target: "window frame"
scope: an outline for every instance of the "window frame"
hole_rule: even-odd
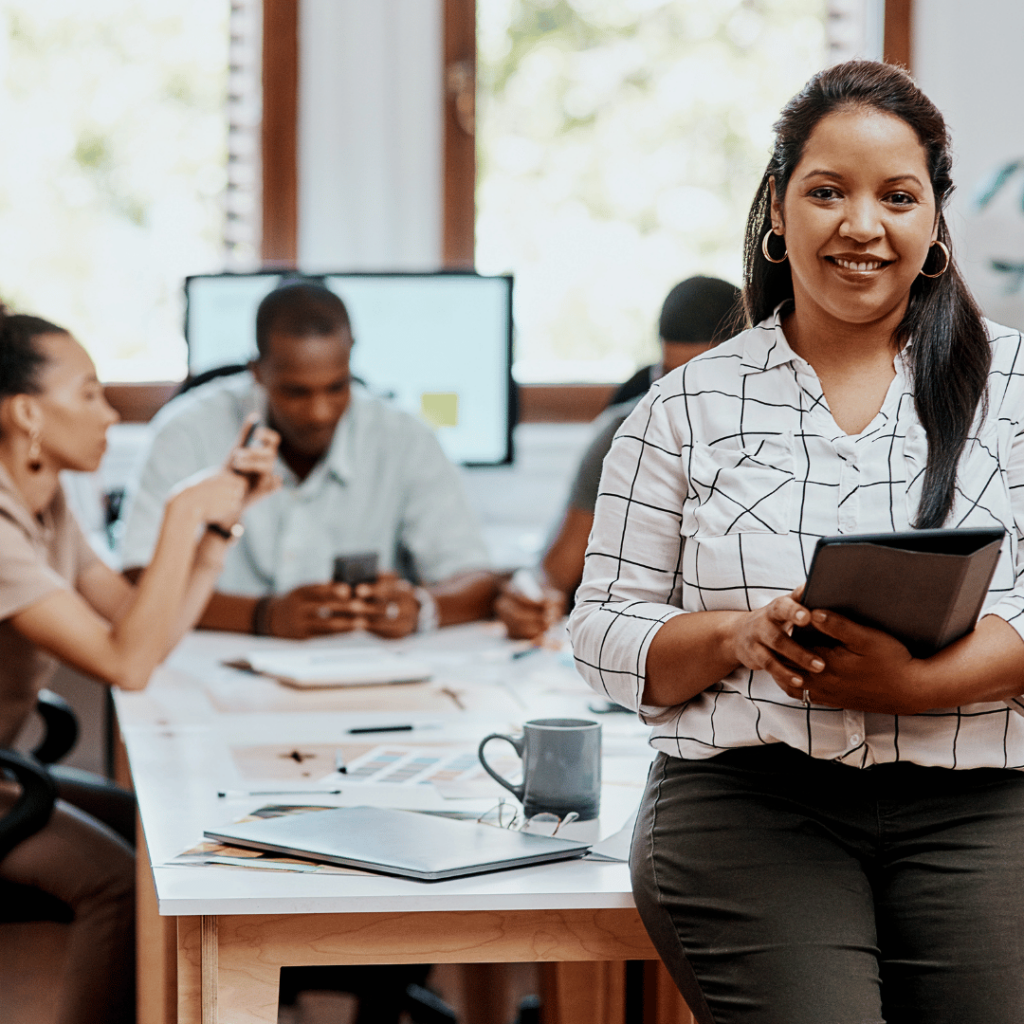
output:
[[[263,0],[263,43],[262,56],[263,112],[261,131],[261,256],[265,267],[290,269],[296,267],[298,230],[298,156],[299,0]],[[473,269],[474,259],[476,161],[472,118],[476,73],[476,0],[443,0],[443,71],[444,75],[442,265],[446,269]],[[577,422],[591,420],[602,408],[615,388],[605,384],[551,384],[519,385],[519,422]],[[147,421],[177,389],[177,383],[109,385],[106,394],[125,421]],[[883,33],[885,60],[912,69],[913,0],[886,0]]]

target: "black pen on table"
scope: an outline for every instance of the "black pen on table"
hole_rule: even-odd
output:
[[[390,732],[408,732],[421,729],[441,728],[441,723],[425,723],[419,724],[404,723],[400,724],[385,724],[369,726],[358,726],[347,729],[346,733],[351,735]]]
[[[256,796],[301,795],[341,795],[343,791],[339,789],[326,790],[322,789],[297,789],[295,790],[272,790],[258,791],[236,790],[223,790],[217,792],[218,798],[244,798]]]

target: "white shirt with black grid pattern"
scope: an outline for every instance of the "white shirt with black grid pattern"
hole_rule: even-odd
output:
[[[850,437],[835,424],[813,368],[789,347],[777,314],[661,378],[623,424],[605,461],[584,575],[569,624],[577,667],[593,689],[636,711],[651,725],[654,748],[683,758],[704,758],[734,747],[782,742],[815,756],[862,766],[899,760],[950,767],[1024,767],[1024,700],[984,703],[900,717],[803,704],[788,697],[766,672],[741,668],[679,707],[641,705],[647,650],[662,623],[687,611],[759,608],[802,583],[819,536],[908,530],[920,499],[928,443],[914,408],[905,353],[895,357],[895,375],[879,412],[862,433]],[[993,345],[987,411],[979,413],[959,464],[957,492],[947,527],[1002,526],[1008,531],[982,614],[1000,615],[1024,637],[1024,552],[1024,349],[1020,332],[985,322]]]

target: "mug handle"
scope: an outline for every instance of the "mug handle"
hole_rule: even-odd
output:
[[[496,781],[515,795],[520,802],[524,800],[525,782],[517,786],[498,774],[487,762],[484,755],[484,747],[490,740],[501,739],[512,745],[521,760],[523,753],[523,737],[515,737],[503,734],[492,733],[483,738],[478,747],[478,757],[485,771]]]

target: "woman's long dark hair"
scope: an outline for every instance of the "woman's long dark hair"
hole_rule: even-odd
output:
[[[775,148],[749,213],[744,244],[744,305],[752,324],[767,318],[779,303],[794,296],[789,263],[770,264],[761,253],[762,238],[771,227],[771,198],[769,182],[773,179],[780,204],[811,132],[823,117],[840,109],[869,107],[900,118],[914,130],[925,152],[938,218],[938,239],[953,251],[943,212],[952,192],[950,141],[942,115],[902,68],[870,61],[848,61],[820,72],[787,104],[775,125]],[[917,413],[926,433],[929,449],[916,528],[941,527],[952,508],[958,465],[979,402],[985,401],[991,351],[980,313],[951,256],[945,272],[937,278],[916,277],[907,308],[893,340],[901,349],[913,335],[909,356]],[[930,273],[940,269],[943,256],[934,245],[926,262]]]

